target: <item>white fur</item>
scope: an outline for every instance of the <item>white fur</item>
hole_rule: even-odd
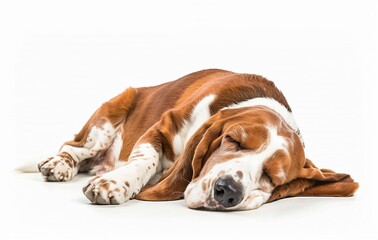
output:
[[[154,184],[158,182],[164,173],[172,166],[174,162],[168,159],[167,159],[165,155],[161,155],[163,156],[160,156],[160,159],[158,163],[155,175],[150,179],[148,183],[150,184]]]
[[[49,180],[66,181],[70,180],[77,174],[79,170],[77,166],[72,168],[65,162],[65,158],[64,158],[60,156],[54,156],[45,163],[44,164],[41,168],[49,169],[50,173],[46,178]]]
[[[64,158],[58,155],[44,161],[40,163],[41,169],[50,169],[50,174],[46,176],[48,180],[54,180],[65,181],[69,180],[78,173],[79,167],[79,163],[84,160],[95,156],[101,151],[109,148],[113,142],[116,136],[117,136],[115,144],[110,150],[107,154],[115,154],[107,157],[118,158],[121,149],[122,143],[122,138],[118,129],[114,128],[112,124],[108,121],[100,126],[93,126],[89,131],[86,141],[82,147],[77,147],[69,145],[63,145],[61,149],[60,148],[60,153],[68,153],[77,164],[75,164],[76,166],[72,168],[66,163]],[[96,173],[103,166],[95,166],[89,173]]]
[[[190,183],[187,188],[184,194],[186,203],[190,208],[207,207],[208,201],[213,201],[213,192],[214,186],[210,186],[203,192],[202,183],[209,184],[211,181],[214,185],[216,179],[220,177],[227,176],[233,177],[235,181],[242,183],[245,193],[246,193],[241,203],[236,206],[228,209],[233,210],[237,209],[242,210],[253,209],[259,207],[269,199],[271,192],[264,192],[260,190],[260,180],[262,173],[263,163],[272,156],[276,151],[281,149],[286,150],[287,146],[285,139],[277,134],[277,129],[270,127],[269,130],[270,140],[265,150],[259,153],[251,153],[245,154],[241,157],[237,158],[221,163],[214,165],[212,169],[202,178],[199,181]],[[244,177],[240,180],[236,171],[241,171]]]
[[[208,95],[198,102],[196,106],[194,107],[189,120],[185,121],[184,126],[180,129],[179,133],[174,136],[173,141],[173,146],[175,155],[178,156],[182,153],[186,144],[192,136],[197,130],[203,124],[211,117],[210,112],[209,106],[215,100],[215,95]]]
[[[123,143],[122,134],[122,127],[121,129],[117,131],[116,135],[113,142],[111,151],[112,151],[111,153],[114,157],[115,164],[115,168],[121,167],[121,166],[125,165],[125,162],[122,161],[121,163],[119,160],[119,158]]]
[[[116,131],[117,131],[110,122],[107,122],[101,126],[94,126],[91,128],[85,143],[83,147],[76,147],[68,145],[64,145],[59,152],[65,152],[71,155],[71,156],[75,161],[80,162],[85,159],[95,156],[99,151],[107,149],[112,144]]]
[[[103,159],[89,171],[90,176],[91,175],[99,175],[112,170],[119,167],[123,166],[127,162],[120,162],[119,159],[120,154],[122,147],[123,142],[122,137],[122,128],[120,128],[116,133],[113,141],[109,149],[107,150],[105,155]]]
[[[130,199],[131,197],[139,192],[155,174],[159,160],[159,154],[152,145],[148,143],[138,145],[134,148],[127,163],[123,166],[110,172],[104,174],[99,178],[94,179],[91,184],[92,186],[89,191],[93,191],[96,195],[100,197],[95,200],[102,204],[106,203],[108,204],[112,201],[111,203],[123,203]],[[109,183],[109,189],[102,188],[104,180]],[[124,182],[128,182],[128,187]]]

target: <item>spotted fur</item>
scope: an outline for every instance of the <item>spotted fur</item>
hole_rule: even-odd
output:
[[[102,105],[92,116],[73,140],[64,143],[57,155],[39,163],[40,171],[47,181],[69,181],[79,172],[87,172],[95,175],[83,189],[84,194],[91,202],[99,204],[120,204],[134,198],[146,200],[173,200],[185,197],[186,205],[191,208],[205,208],[213,210],[241,210],[254,209],[266,202],[290,196],[352,196],[359,186],[346,174],[341,174],[328,170],[320,170],[304,155],[304,144],[290,107],[281,91],[276,88],[274,83],[260,76],[251,74],[240,74],[217,69],[210,69],[193,73],[174,81],[151,87],[139,88],[129,88],[119,95]],[[231,207],[224,205],[214,197],[215,185],[218,179],[228,179],[236,184],[242,198]]]

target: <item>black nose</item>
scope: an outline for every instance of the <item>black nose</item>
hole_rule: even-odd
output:
[[[235,182],[233,178],[232,177],[228,177],[226,178],[220,178],[216,181],[214,189],[214,196],[215,200],[225,207],[231,207],[235,206],[241,202],[243,196],[242,192],[242,185],[239,183]]]

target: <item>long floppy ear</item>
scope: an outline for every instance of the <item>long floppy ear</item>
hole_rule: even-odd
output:
[[[305,166],[301,169],[299,171],[297,178],[290,182],[280,186],[277,186],[273,192],[268,202],[271,202],[283,198],[287,197],[302,196],[323,196],[346,197],[353,196],[360,185],[352,179],[348,174],[338,173],[328,169],[318,169],[310,160],[306,159]]]
[[[164,174],[159,182],[155,185],[143,188],[136,198],[142,200],[155,200],[159,201],[164,200],[175,200],[183,197],[183,193],[192,179],[198,176],[203,166],[207,159],[219,146],[221,142],[221,136],[223,128],[223,120],[217,120],[215,116],[197,130],[187,143],[183,152],[168,171]]]

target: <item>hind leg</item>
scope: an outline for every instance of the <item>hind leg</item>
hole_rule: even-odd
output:
[[[121,94],[105,103],[98,109],[75,137],[74,141],[69,141],[63,144],[58,154],[38,164],[38,167],[41,173],[47,181],[67,181],[72,179],[79,171],[84,172],[90,171],[92,173],[102,173],[114,169],[115,162],[119,154],[119,149],[114,142],[121,141],[121,127],[126,117],[129,110],[134,102],[135,94],[135,89],[129,88]]]
[[[84,139],[78,139],[65,143],[61,148],[58,154],[42,162],[38,166],[40,171],[47,181],[66,181],[70,180],[79,172],[80,166],[84,163],[91,166],[88,170],[93,168],[96,165],[95,171],[108,171],[113,169],[115,160],[113,152],[111,148],[112,145],[118,130],[117,126],[113,126],[106,118],[101,118],[96,121],[94,126],[84,130],[88,132]]]

